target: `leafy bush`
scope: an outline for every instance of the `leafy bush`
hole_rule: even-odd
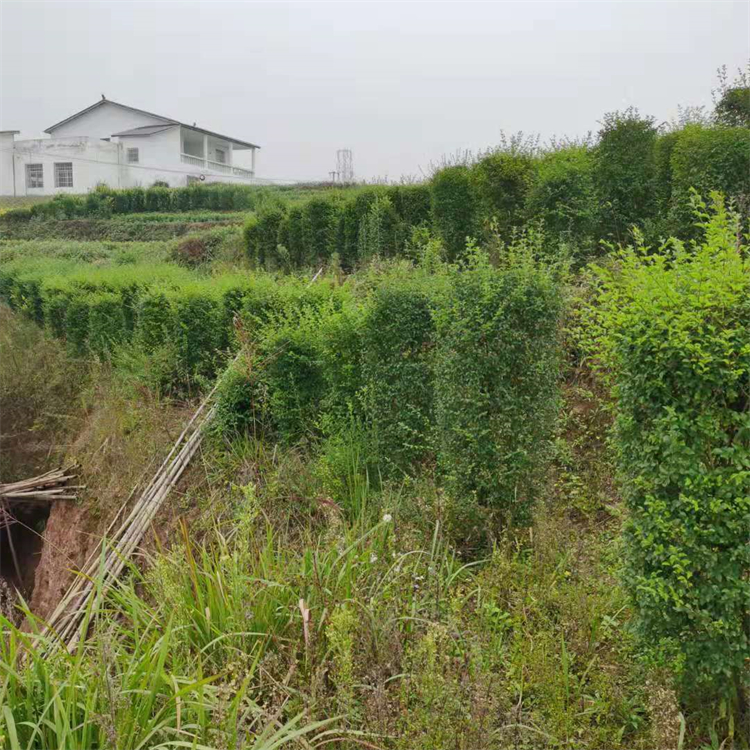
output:
[[[302,224],[302,241],[306,254],[315,262],[319,263],[327,260],[334,251],[335,228],[339,203],[332,198],[317,197],[309,200],[304,206]]]
[[[600,208],[599,228],[600,236],[623,240],[633,225],[640,225],[655,214],[657,204],[655,146],[657,132],[653,118],[641,116],[636,109],[630,108],[623,112],[608,113],[604,116],[595,155],[594,179]]]
[[[452,271],[449,289],[436,313],[437,341],[435,388],[438,450],[438,464],[452,497],[459,505],[484,507],[504,522],[528,522],[551,437],[555,412],[558,365],[557,327],[561,304],[560,288],[552,271],[536,263],[524,242],[509,248],[500,269],[493,268],[484,253],[473,248],[467,258],[467,269]]]
[[[684,680],[706,701],[712,690],[728,699],[748,685],[747,661],[750,656],[748,621],[750,550],[747,541],[750,524],[750,425],[748,407],[750,387],[750,270],[747,246],[737,247],[738,217],[727,211],[721,198],[714,193],[710,221],[703,210],[705,242],[689,250],[677,241],[655,253],[642,247],[624,249],[618,271],[601,271],[601,297],[591,316],[600,323],[600,356],[610,370],[616,404],[616,439],[617,455],[630,517],[626,535],[628,586],[647,642],[653,644],[666,637],[684,659]]]
[[[268,262],[273,261],[277,255],[278,236],[280,227],[285,217],[285,210],[283,206],[278,204],[271,204],[263,207],[257,214],[250,217],[244,226],[244,238],[249,259],[259,268],[264,268]]]
[[[704,128],[694,125],[680,132],[673,147],[670,162],[672,179],[670,219],[670,226],[679,237],[695,237],[700,233],[694,223],[690,197],[691,189],[695,189],[706,199],[712,190],[721,191],[726,197],[735,200],[745,213],[750,205],[750,128]]]
[[[390,198],[386,195],[377,195],[371,204],[366,215],[361,220],[358,237],[358,260],[363,263],[377,257],[385,257],[396,255],[399,249],[398,244],[398,218]]]
[[[488,224],[494,221],[498,230],[502,236],[508,236],[512,229],[520,226],[524,220],[524,211],[527,195],[533,180],[536,164],[535,160],[529,153],[510,151],[498,151],[484,157],[473,166],[471,173],[476,199],[479,203],[482,220]]]
[[[379,279],[369,299],[363,327],[363,381],[368,421],[373,432],[374,449],[385,472],[407,471],[426,458],[432,443],[432,429],[434,421],[434,395],[433,370],[434,332],[433,309],[434,299],[440,286],[438,277],[396,273]]]
[[[431,210],[434,227],[444,242],[449,260],[454,260],[462,256],[466,247],[467,238],[476,235],[476,220],[470,170],[464,166],[451,166],[441,170],[434,175],[431,182]]]
[[[527,216],[542,220],[545,228],[553,237],[575,242],[591,243],[595,235],[597,214],[596,198],[594,184],[594,159],[590,150],[583,146],[572,146],[548,153],[539,160],[534,181],[527,196],[526,207]]]

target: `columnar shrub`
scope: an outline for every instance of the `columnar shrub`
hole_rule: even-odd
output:
[[[222,340],[220,299],[213,289],[204,284],[195,283],[185,285],[174,290],[169,290],[166,295],[173,310],[175,327],[171,334],[170,343],[176,347],[178,362],[182,375],[189,378],[198,375],[210,375],[214,370]]]
[[[466,246],[467,238],[476,234],[476,224],[474,194],[472,190],[470,169],[464,166],[451,166],[441,170],[434,175],[431,182],[431,213],[434,226],[445,245],[449,260],[454,260],[462,256]]]
[[[88,327],[88,345],[90,350],[102,356],[108,356],[127,338],[127,330],[126,317],[121,296],[110,292],[91,293],[89,300]]]
[[[625,537],[627,552],[627,584],[648,644],[667,638],[685,659],[684,678],[706,700],[711,688],[729,698],[749,685],[747,666],[750,655],[750,544],[750,408],[750,266],[747,246],[737,246],[738,219],[726,210],[721,199],[714,194],[713,217],[703,226],[705,242],[689,250],[679,243],[649,254],[644,248],[623,250],[619,271],[603,273],[600,306],[591,311],[602,322],[601,355],[611,374],[616,405],[616,448],[629,519]]]
[[[277,251],[279,229],[285,216],[285,209],[282,205],[271,204],[265,206],[255,215],[250,217],[244,227],[244,238],[249,259],[261,268],[274,259]]]
[[[540,158],[533,183],[527,196],[526,213],[529,218],[541,219],[550,235],[577,243],[591,241],[595,235],[597,212],[594,179],[594,160],[590,149],[584,146],[573,146],[548,153]]]
[[[436,310],[437,342],[435,391],[439,466],[451,496],[458,503],[479,505],[492,511],[501,521],[526,522],[538,488],[553,430],[558,372],[557,335],[561,296],[554,272],[537,264],[526,246],[511,246],[501,268],[494,268],[483,253],[472,248],[467,258],[467,269],[453,271],[443,304]]]
[[[317,197],[311,199],[304,205],[302,227],[302,241],[306,254],[315,262],[326,261],[335,250],[333,246],[334,240],[337,215],[340,206],[338,201],[329,197]]]
[[[386,257],[390,255],[396,255],[399,249],[397,245],[398,239],[398,219],[390,198],[386,195],[378,195],[371,204],[367,213],[361,220],[358,239],[358,261],[368,261],[375,257]]]
[[[143,291],[138,300],[136,320],[136,339],[146,352],[152,352],[165,343],[170,337],[175,328],[175,323],[171,306],[164,291],[156,287]]]
[[[421,184],[392,186],[388,189],[388,193],[397,214],[403,222],[410,226],[417,226],[428,223],[431,217],[431,193],[429,183]]]
[[[652,117],[642,117],[635,109],[631,108],[623,112],[608,113],[604,116],[595,155],[595,180],[597,196],[600,206],[599,230],[600,236],[624,239],[633,225],[640,225],[655,214],[657,205],[655,146],[657,131]]]
[[[434,410],[434,392],[433,381],[434,337],[433,302],[440,285],[441,278],[411,273],[393,273],[378,279],[368,301],[363,327],[363,375],[365,408],[373,433],[374,449],[385,472],[406,471],[425,459],[431,447]]]
[[[493,220],[502,236],[507,236],[514,227],[518,227],[524,222],[524,209],[528,192],[532,184],[536,163],[533,157],[528,153],[509,151],[499,151],[485,156],[473,166],[471,173],[475,195],[480,207],[481,219],[487,223]]]
[[[713,189],[722,192],[726,197],[735,200],[746,216],[750,206],[750,128],[703,128],[699,126],[691,126],[682,131],[674,144],[670,161],[672,181],[670,223],[675,232],[682,237],[696,237],[700,231],[695,227],[690,198],[691,189],[696,189],[705,199]]]

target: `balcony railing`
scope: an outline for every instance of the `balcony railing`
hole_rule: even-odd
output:
[[[181,153],[181,161],[183,163],[224,174],[250,178],[254,177],[253,171],[197,156]]]
[[[181,161],[184,163],[205,168],[205,161],[202,157],[198,157],[183,153],[181,155]]]

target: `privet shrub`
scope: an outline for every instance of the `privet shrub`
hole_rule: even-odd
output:
[[[727,198],[733,199],[746,216],[750,205],[750,128],[703,128],[699,126],[690,126],[680,132],[672,150],[670,163],[672,181],[671,196],[670,226],[679,237],[695,238],[701,231],[695,226],[690,197],[691,189],[695,189],[706,199],[712,190],[721,191]]]
[[[398,185],[388,188],[388,193],[397,214],[407,226],[417,226],[428,223],[431,217],[431,193],[429,184]]]
[[[170,338],[170,334],[176,328],[173,316],[173,312],[164,290],[156,288],[150,288],[142,293],[139,297],[137,305],[137,322],[136,339],[146,352],[153,352]]]
[[[448,291],[436,313],[437,335],[435,390],[439,468],[455,503],[488,509],[497,519],[507,522],[527,522],[551,439],[555,412],[558,369],[557,327],[562,298],[553,271],[537,264],[523,242],[509,248],[500,269],[491,266],[486,255],[473,247],[468,252],[466,270],[453,270]]]
[[[626,532],[627,582],[647,644],[666,637],[684,657],[684,681],[705,701],[713,690],[727,698],[748,687],[750,571],[750,471],[750,266],[747,246],[737,247],[738,217],[726,211],[721,198],[714,194],[711,220],[703,226],[705,242],[689,250],[677,242],[655,253],[639,247],[622,251],[621,268],[616,273],[601,271],[602,287],[600,306],[591,312],[601,322],[600,353],[611,374],[616,405],[615,435],[619,467],[630,518]]]
[[[433,300],[440,287],[439,278],[402,272],[380,277],[368,301],[363,327],[363,377],[366,412],[373,434],[373,448],[385,472],[406,471],[427,457],[431,444],[434,409],[433,369],[434,339]]]
[[[185,285],[177,289],[167,291],[166,296],[173,310],[175,328],[170,333],[169,343],[175,345],[181,374],[189,378],[211,374],[214,370],[218,353],[224,337],[220,327],[221,319],[221,311],[219,295],[211,288],[199,283]]]
[[[360,223],[358,241],[358,261],[365,262],[371,260],[375,257],[386,257],[390,255],[395,255],[398,251],[398,229],[399,225],[398,218],[390,198],[386,195],[377,195],[371,204],[366,215],[362,219]]]
[[[655,146],[657,132],[653,118],[641,116],[636,109],[630,108],[623,112],[608,113],[604,116],[595,155],[595,167],[594,174],[597,197],[600,206],[599,235],[623,240],[633,225],[640,225],[655,214],[657,205]]]
[[[472,167],[471,174],[476,198],[483,221],[488,223],[493,221],[503,237],[507,237],[513,228],[518,227],[523,223],[526,199],[534,176],[536,161],[530,154],[516,151],[499,151],[485,156]]]
[[[444,243],[449,260],[453,261],[462,256],[466,246],[467,238],[476,235],[475,203],[471,183],[471,174],[469,168],[461,165],[444,168],[435,174],[431,182],[431,212],[434,227]]]
[[[572,146],[548,153],[541,157],[537,166],[534,181],[528,192],[525,211],[528,217],[542,220],[549,235],[571,242],[592,244],[596,229],[597,210],[594,183],[594,159],[591,150],[584,146]]]
[[[244,236],[249,259],[259,268],[264,268],[269,263],[273,262],[277,256],[278,237],[280,227],[285,217],[285,209],[283,205],[277,204],[268,204],[247,220],[244,229]]]
[[[216,412],[211,429],[215,434],[231,438],[250,431],[256,437],[261,437],[267,428],[267,393],[263,379],[259,375],[252,358],[243,352],[223,373],[218,383],[215,398]]]
[[[321,197],[315,197],[306,202],[303,208],[302,241],[306,251],[315,263],[327,260],[334,251],[334,244],[336,220],[339,207],[339,203],[335,198]]]
[[[90,294],[89,302],[88,325],[88,346],[90,350],[101,356],[108,357],[127,337],[128,333],[125,313],[121,296],[110,292],[99,292]]]

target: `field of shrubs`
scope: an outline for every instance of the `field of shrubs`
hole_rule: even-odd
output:
[[[604,116],[597,137],[545,146],[517,135],[487,153],[449,158],[424,182],[402,185],[98,190],[9,211],[0,216],[0,295],[5,332],[0,350],[0,406],[13,403],[14,433],[39,433],[44,414],[66,414],[49,428],[59,459],[80,459],[89,486],[81,502],[105,526],[148,464],[162,459],[127,446],[168,446],[171,429],[216,384],[216,413],[200,457],[169,502],[152,543],[91,618],[92,631],[73,654],[28,652],[29,634],[44,617],[20,600],[4,614],[0,654],[0,740],[10,747],[234,747],[507,748],[745,748],[750,742],[750,546],[750,262],[747,219],[750,196],[750,127],[718,110],[714,120],[660,128],[633,110]],[[75,374],[52,384],[23,375],[41,353],[49,370]]]

